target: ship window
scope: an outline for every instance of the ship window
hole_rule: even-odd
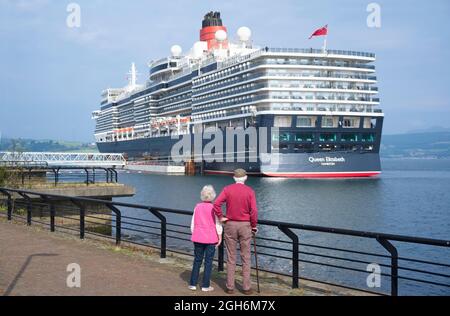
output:
[[[356,134],[342,134],[341,139],[341,141],[348,142],[354,142],[358,141],[358,135]]]
[[[335,142],[337,138],[336,135],[337,134],[329,133],[323,133],[325,134],[320,134],[320,141],[323,142]]]
[[[372,134],[363,134],[362,139],[363,142],[375,142],[375,135],[371,133]]]
[[[341,145],[341,150],[344,151],[357,151],[357,146],[351,145]]]
[[[289,150],[289,146],[286,144],[282,144],[279,146],[280,150],[286,151]]]
[[[323,117],[322,120],[322,127],[325,128],[333,128],[338,127],[338,118],[336,117]]]
[[[274,142],[278,142],[279,140],[279,133],[273,133],[272,136],[272,141]]]
[[[375,118],[371,119],[371,126],[372,128],[376,128],[377,124],[377,120],[378,119]]]
[[[306,141],[310,142],[314,140],[314,135],[310,133],[297,133],[295,136],[295,141],[300,142]]]
[[[280,136],[280,141],[290,141],[291,137],[292,136],[288,133],[282,133]]]
[[[314,148],[312,144],[296,144],[294,147],[294,151],[299,152],[309,152],[313,151]]]
[[[297,127],[314,127],[315,125],[316,118],[314,117],[303,117],[299,116],[298,118],[297,116]]]
[[[319,145],[319,150],[321,151],[325,151],[329,152],[334,150],[335,148],[336,147],[329,144],[325,144],[327,145]]]
[[[360,118],[354,117],[344,117],[343,122],[343,124],[342,124],[344,128],[359,128],[360,122]]]
[[[290,116],[275,116],[274,121],[274,127],[291,127],[292,125],[292,117]]]
[[[281,133],[279,136],[279,140],[283,142],[287,142],[290,141],[291,135],[288,133]]]
[[[282,142],[289,142],[291,139],[291,134],[287,133],[273,133],[272,136],[272,140],[273,142],[277,142],[281,141]]]
[[[375,118],[365,118],[364,121],[364,128],[367,129],[372,129],[376,128],[377,124],[377,119]]]

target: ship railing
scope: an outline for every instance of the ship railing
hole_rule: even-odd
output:
[[[252,63],[252,66],[267,65],[282,65],[307,66],[329,67],[344,68],[354,68],[363,69],[374,70],[377,68],[373,65],[350,63],[345,64],[325,61],[312,61],[290,60],[286,61],[285,59],[278,61],[272,61],[264,60]]]
[[[333,102],[334,101],[362,102],[380,103],[380,98],[366,97],[341,97],[335,96],[331,93],[325,97],[324,95],[315,97],[305,96],[293,96],[273,93],[268,93],[262,89],[269,88],[267,85],[255,85],[253,87],[234,92],[232,92],[217,96],[213,96],[206,98],[193,100],[193,104],[194,108],[203,105],[208,104],[216,100],[219,102],[225,98],[229,99],[233,97],[242,99],[235,104],[254,101],[257,100],[257,97],[252,97],[247,94],[254,93],[261,93],[258,97],[269,100],[273,99],[278,100],[289,100],[301,102],[322,102],[327,103],[327,101]],[[232,104],[226,103],[222,107],[231,105]],[[205,111],[209,109],[209,108],[204,110]],[[244,100],[244,95],[246,95]]]
[[[225,68],[262,56],[265,53],[290,53],[313,54],[340,55],[360,57],[367,57],[373,59],[377,56],[373,53],[359,52],[354,51],[332,50],[327,50],[325,54],[323,50],[315,49],[310,49],[288,48],[269,48],[267,47],[246,55],[240,55],[231,57],[223,62],[218,62],[218,70]],[[210,64],[216,61],[214,58],[210,58],[202,63],[202,67]],[[375,67],[371,65],[361,65],[354,67],[360,68],[375,69]]]
[[[238,83],[243,84],[251,81],[255,79],[268,80],[268,77],[284,77],[301,78],[302,80],[306,80],[310,78],[322,78],[324,77],[332,79],[333,78],[343,78],[351,80],[357,79],[360,80],[376,80],[376,76],[356,75],[352,76],[332,75],[324,75],[319,72],[312,75],[311,74],[293,73],[286,74],[284,73],[278,73],[270,71],[262,72],[252,75],[245,77],[244,81]],[[228,82],[216,85],[212,88],[208,86],[202,86],[208,84],[208,82],[200,84],[202,85],[196,88],[194,84],[194,95],[203,93],[233,85],[234,84]],[[366,90],[374,91],[378,91],[378,87],[370,87]],[[335,88],[340,89],[339,86]]]
[[[276,89],[280,88],[287,89],[301,89],[300,85],[295,86],[269,83],[249,83],[243,86],[250,85],[251,86],[243,89],[237,87],[231,88],[235,91],[225,93],[213,92],[209,97],[203,96],[199,97],[194,94],[193,104],[198,105],[216,99],[222,99],[231,96],[239,97],[243,94],[250,93],[255,93],[263,91],[263,89]],[[330,94],[321,99],[316,97],[317,100],[333,100],[375,102],[380,102],[380,98],[364,97],[340,97],[335,95],[335,91],[328,92],[314,91],[318,93]],[[303,89],[317,89],[340,90],[348,90],[350,91],[345,93],[350,93],[354,95],[358,95],[367,92],[377,91],[370,88],[364,89],[337,87],[323,86],[319,86],[303,87]],[[302,92],[293,90],[291,91],[281,91],[281,93],[300,93]],[[308,99],[304,96],[291,97],[293,98],[302,99]],[[181,99],[177,103],[185,101],[187,99]],[[314,98],[310,99],[314,101]]]
[[[372,75],[368,75],[355,73],[351,75],[344,75],[334,74],[322,73],[318,70],[313,73],[277,73],[269,69],[266,74],[259,74],[250,76],[245,79],[249,80],[253,78],[264,76],[290,77],[309,78],[327,78],[334,79],[332,78],[355,80],[365,80],[376,81],[377,77]],[[227,77],[260,66],[267,65],[276,65],[276,63],[270,63],[261,61],[261,62],[252,63],[244,68],[235,69],[226,74]],[[201,83],[197,84],[193,86],[201,86],[224,78],[212,77],[208,79],[202,79]],[[204,90],[208,88],[206,88],[200,88]]]
[[[328,50],[324,53],[325,52],[321,49],[316,49],[308,48],[310,49],[292,48],[268,48],[264,50],[268,52],[279,53],[290,53],[313,54],[326,54],[341,55],[350,56],[363,57],[376,58],[376,55],[374,53],[360,52],[355,51],[335,50]]]
[[[414,294],[418,289],[424,294],[448,295],[450,288],[450,265],[448,261],[450,253],[450,240],[445,240],[317,226],[261,219],[258,223],[259,231],[256,239],[261,270],[284,277],[290,278],[292,288],[299,288],[305,280],[381,295],[393,295]],[[0,214],[10,220],[23,222],[29,225],[38,225],[49,227],[51,232],[77,234],[82,239],[90,237],[102,237],[113,240],[117,245],[136,245],[160,250],[160,258],[166,258],[168,252],[193,256],[190,227],[191,211],[173,209],[162,207],[66,196],[5,188],[0,188]],[[224,271],[225,255],[225,247],[222,242],[215,259],[218,271]],[[144,211],[146,215],[139,216],[137,211]],[[261,217],[269,210],[260,210]],[[87,205],[97,206],[90,210]]]
[[[260,105],[256,107],[257,112],[276,111],[299,111],[307,113],[308,112],[344,112],[355,113],[355,112],[363,114],[366,113],[382,113],[382,110],[377,111],[372,108],[374,106],[346,107],[341,106],[343,105],[327,106],[319,106],[304,104],[296,103],[287,104],[273,105],[268,106]]]

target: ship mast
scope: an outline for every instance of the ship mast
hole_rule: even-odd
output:
[[[133,62],[131,66],[131,69],[129,73],[128,72],[129,78],[129,84],[130,88],[134,89],[136,87],[137,79],[137,73],[135,63]]]

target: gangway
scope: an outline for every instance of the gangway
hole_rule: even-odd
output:
[[[122,154],[108,153],[62,153],[40,152],[0,152],[0,165],[2,164],[15,163],[23,165],[41,163],[47,164],[50,167],[81,167],[88,168],[93,167],[116,168],[121,168],[126,165],[126,161]]]

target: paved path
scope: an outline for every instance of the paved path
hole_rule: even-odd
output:
[[[187,289],[187,280],[190,274],[187,268],[181,268],[169,263],[160,263],[156,255],[153,261],[138,255],[127,254],[122,251],[115,252],[112,247],[100,247],[98,242],[76,240],[73,236],[66,237],[59,234],[51,234],[45,230],[17,224],[8,223],[0,218],[0,295],[82,295],[120,295],[136,295],[140,296],[165,295],[175,295],[180,296],[193,295],[205,295],[201,293],[193,293]],[[78,263],[81,267],[81,289],[71,289],[67,287],[66,280],[69,274],[66,270],[70,263]],[[218,279],[216,275],[213,285],[217,290],[211,295],[224,295],[222,276]],[[280,295],[289,293],[268,289],[264,294],[271,295]]]
[[[162,263],[157,254],[146,254],[141,251],[126,249],[117,250],[111,243],[91,240],[83,241],[74,236],[57,233],[50,233],[47,228],[10,223],[0,216],[0,295],[30,296],[89,296],[181,296],[206,295],[201,292],[193,292],[187,289],[187,283],[190,276],[191,262],[179,257],[167,258]],[[295,295],[360,295],[364,293],[339,288],[321,285],[313,282],[301,281],[301,289],[293,290],[289,288],[290,280],[281,280],[273,276],[263,276],[261,287],[264,296]],[[69,275],[67,266],[76,262],[81,268],[81,288],[68,288],[66,282]],[[216,290],[208,295],[228,296],[224,293],[225,274],[214,272],[212,283]],[[238,290],[235,295],[242,295]]]

